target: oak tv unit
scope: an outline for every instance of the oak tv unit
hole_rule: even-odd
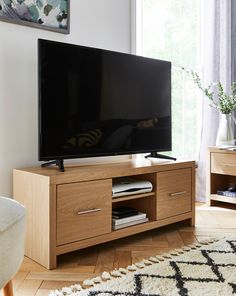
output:
[[[54,168],[38,168],[14,169],[14,179],[13,183],[15,199],[25,205],[27,212],[26,239],[25,255],[49,269],[57,268],[57,256],[66,253],[153,229],[179,221],[188,220],[190,225],[194,225],[195,217],[195,161],[184,161],[153,163],[149,160],[144,160],[105,164],[70,166],[66,166],[66,170],[63,174]],[[118,197],[112,200],[112,181],[117,178],[128,176],[138,178],[152,182],[153,186],[152,192]],[[112,231],[112,209],[121,206],[132,207],[147,214],[149,221],[145,223],[117,230]]]

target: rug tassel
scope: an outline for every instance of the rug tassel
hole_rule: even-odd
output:
[[[111,271],[110,274],[114,277],[121,277],[122,275],[120,271],[116,269],[116,270]]]
[[[73,293],[72,289],[70,288],[72,287],[64,287],[63,289],[62,287],[61,293],[62,291],[62,295],[69,295]]]
[[[143,263],[148,266],[153,264],[149,259],[146,259],[142,260]]]
[[[119,270],[121,273],[122,274],[126,275],[128,272],[128,270],[124,268],[119,268]]]
[[[156,256],[157,260],[160,262],[165,261],[165,258],[161,256]]]
[[[180,253],[176,250],[174,250],[170,252],[170,255],[175,256],[179,256],[177,255],[182,254]],[[183,252],[182,253],[183,255]]]
[[[140,268],[140,269],[145,267],[145,265],[142,261],[134,264],[139,268]]]
[[[186,246],[182,248],[184,250],[182,251],[188,252],[192,249],[191,248]]]
[[[158,263],[159,262],[157,258],[153,256],[149,258],[149,262],[150,261],[154,263]]]
[[[96,277],[91,280],[96,284],[98,284],[102,282],[102,278],[99,276]]]
[[[166,259],[171,259],[172,257],[170,253],[165,253],[161,255],[163,256],[162,257]]]
[[[127,268],[128,271],[136,271],[137,269],[137,267],[134,263],[133,265],[129,265]]]
[[[83,281],[83,286],[94,286],[94,283],[92,279],[87,279]]]
[[[109,272],[103,272],[101,276],[102,279],[105,280],[110,280],[111,278],[111,276]]]
[[[175,249],[174,251],[178,254],[184,254],[184,251],[181,249]]]
[[[217,239],[206,239],[199,242],[199,244],[203,245],[207,245],[213,243],[213,242],[217,242],[219,240]]]
[[[76,285],[72,285],[71,288],[72,292],[78,292],[82,290],[82,286],[78,284],[74,284]]]

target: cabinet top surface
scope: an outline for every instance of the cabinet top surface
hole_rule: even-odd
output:
[[[191,160],[166,161],[162,160],[149,160],[144,159],[140,160],[130,160],[126,161],[109,163],[105,163],[69,164],[65,164],[65,172],[60,172],[58,168],[55,166],[44,168],[38,167],[40,166],[35,167],[16,169],[13,171],[15,172],[19,171],[22,172],[35,174],[47,177],[50,177],[50,182],[55,184],[80,181],[81,181],[110,178],[125,176],[129,176],[137,174],[143,174],[169,170],[178,169],[189,167],[195,167],[195,161]]]
[[[224,153],[235,154],[236,156],[236,151],[228,150],[223,148],[215,147],[209,147],[208,150],[209,152],[220,153]],[[235,148],[236,150],[236,147]]]

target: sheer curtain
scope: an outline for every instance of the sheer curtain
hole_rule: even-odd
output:
[[[205,86],[213,82],[221,81],[228,90],[229,90],[231,82],[231,1],[221,0],[209,0],[205,1],[203,0],[203,17],[204,47],[203,54],[204,68],[203,79]],[[206,201],[206,154],[208,146],[215,146],[216,137],[219,121],[219,114],[217,110],[210,107],[206,97],[204,98],[202,124],[202,128],[197,175],[196,197],[198,201]]]
[[[228,90],[231,83],[231,25],[236,29],[236,20],[232,19],[232,25],[231,22],[231,2],[236,11],[236,0],[198,0],[201,8],[202,8],[201,15],[201,24],[202,28],[201,32],[202,46],[202,52],[203,74],[201,73],[203,77],[203,82],[205,86],[213,82],[221,81]],[[198,165],[196,191],[196,199],[199,201],[206,201],[206,154],[208,146],[215,146],[217,133],[219,122],[219,114],[217,110],[209,106],[209,100],[204,96],[202,106],[200,109],[202,116],[199,116],[199,121],[201,128],[200,138],[200,142],[197,156]],[[145,33],[142,22],[142,18],[144,14],[142,3],[146,2],[143,0],[132,0],[133,11],[137,12],[133,16],[133,26],[132,30],[133,34],[133,47],[132,48],[134,52],[143,54],[142,49],[143,42],[145,42],[144,33]],[[173,36],[178,33],[173,25]],[[232,57],[236,62],[236,55],[233,51]],[[153,27],[159,29],[158,24],[153,24]],[[182,129],[187,129],[188,127],[182,125]],[[154,37],[154,42],[156,39],[156,34]],[[155,3],[155,0],[153,1],[149,3]],[[187,144],[192,143],[189,140]],[[234,41],[236,44],[236,36]],[[184,47],[184,43],[180,46]],[[197,71],[199,69],[193,69]],[[192,128],[189,124],[190,129]]]
[[[235,0],[231,0],[231,66],[232,72],[231,70],[232,76],[231,74],[232,80],[232,81],[236,81],[236,49],[235,51],[236,45],[236,2]]]

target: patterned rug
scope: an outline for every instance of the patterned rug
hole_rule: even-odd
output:
[[[84,281],[83,285],[75,285],[58,291],[53,291],[48,295],[53,296],[107,296],[111,295],[120,296],[172,296],[176,295],[187,296],[195,296],[204,295],[211,296],[220,295],[225,296],[236,295],[236,239],[223,239],[218,241],[214,240],[191,245],[160,256],[151,257],[147,260],[128,266],[126,269],[122,268],[113,271],[109,273],[105,272],[99,277],[89,280]],[[86,286],[91,288],[85,289]]]

